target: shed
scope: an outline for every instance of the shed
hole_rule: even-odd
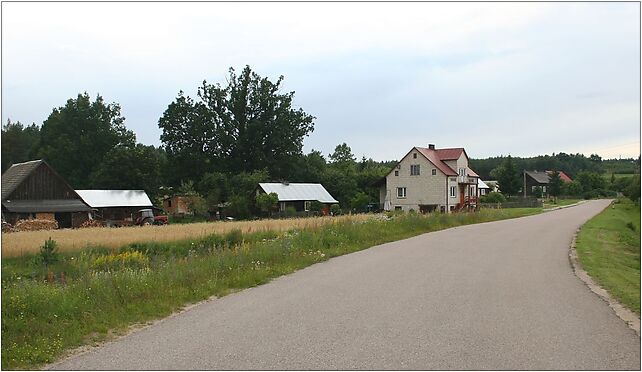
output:
[[[41,159],[12,165],[1,177],[2,189],[2,216],[8,223],[14,223],[21,219],[28,219],[32,218],[56,220],[60,228],[77,227],[88,219],[91,209],[65,180],[52,169],[46,161]]]
[[[309,211],[312,202],[317,201],[324,204],[323,213],[327,214],[329,210],[329,205],[338,203],[322,185],[318,183],[293,183],[284,182],[280,183],[260,183],[256,191],[256,195],[263,193],[276,193],[278,197],[280,211],[285,211],[287,207],[293,207],[298,211]]]
[[[105,220],[110,224],[110,221],[117,225],[132,223],[135,218],[135,214],[141,209],[152,208],[153,204],[144,190],[75,190],[78,194],[91,208],[95,210],[97,216]]]

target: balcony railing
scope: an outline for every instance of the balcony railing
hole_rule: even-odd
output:
[[[463,184],[477,184],[477,178],[475,178],[467,176],[458,176],[457,179],[458,183]]]

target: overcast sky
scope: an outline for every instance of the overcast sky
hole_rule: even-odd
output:
[[[557,152],[599,154],[604,157],[637,157],[640,152],[640,3],[186,3],[3,3],[2,8],[2,119],[41,125],[51,111],[79,93],[101,94],[107,102],[120,102],[127,127],[135,132],[140,143],[160,145],[158,119],[180,90],[193,97],[202,81],[224,83],[229,66],[239,70],[249,64],[258,74],[275,79],[284,74],[284,91],[296,91],[294,105],[317,117],[314,131],[304,142],[304,152],[316,149],[327,155],[338,144],[346,141],[356,155],[381,160],[400,159],[412,146],[465,147],[470,157],[479,158],[502,155],[527,156]]]

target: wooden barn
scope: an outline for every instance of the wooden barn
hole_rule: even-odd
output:
[[[27,162],[15,164],[5,171],[1,178],[2,219],[13,224],[21,219],[32,219],[30,218],[56,220],[60,228],[76,227],[88,220],[91,209],[68,183],[59,175],[43,160],[35,160]]]

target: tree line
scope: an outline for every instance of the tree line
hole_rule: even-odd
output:
[[[184,193],[201,198],[199,209],[211,210],[225,202],[233,216],[248,217],[256,210],[250,195],[259,182],[279,181],[321,183],[339,201],[342,208],[363,210],[368,203],[378,203],[378,190],[372,185],[394,167],[396,160],[376,161],[364,157],[357,159],[347,143],[338,144],[332,153],[325,155],[316,150],[303,154],[303,142],[314,130],[315,117],[293,106],[295,92],[282,92],[283,75],[275,81],[259,76],[247,65],[239,74],[231,67],[225,85],[204,81],[193,98],[180,91],[158,120],[162,145],[158,147],[137,143],[135,133],[126,128],[119,103],[107,103],[99,94],[93,99],[85,92],[54,109],[41,125],[27,125],[9,120],[2,127],[2,172],[14,163],[43,158],[76,189],[144,189],[156,203],[165,195]],[[559,169],[572,176],[581,171],[604,172],[608,164],[628,172],[628,161],[604,161],[597,156],[569,155],[561,153],[533,158],[515,158],[515,169]],[[502,167],[505,157],[471,160],[471,167],[485,179],[491,178],[491,171]]]

